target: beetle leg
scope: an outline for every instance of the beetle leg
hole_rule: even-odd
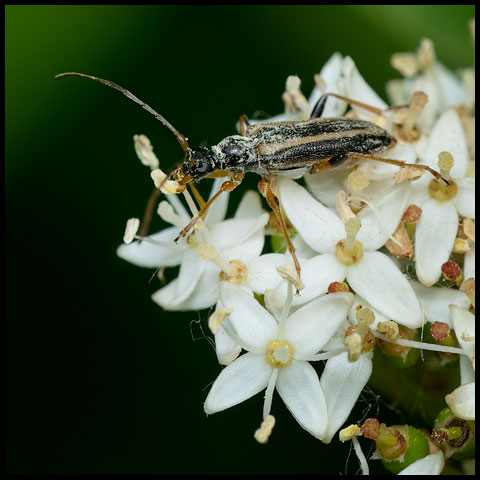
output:
[[[181,237],[185,237],[188,232],[199,220],[204,218],[206,214],[208,209],[211,205],[218,197],[222,192],[230,192],[234,190],[240,184],[243,179],[244,175],[243,173],[239,174],[234,174],[231,181],[226,181],[222,184],[220,188],[200,209],[198,213],[185,227],[179,234],[175,239],[175,244]]]
[[[378,115],[382,115],[383,112],[395,110],[407,107],[410,105],[404,105],[392,106],[382,110],[372,106],[363,103],[338,94],[332,93],[324,93],[320,98],[315,105],[312,111],[310,118],[318,118],[322,115],[325,105],[328,96],[332,96],[344,101],[351,105],[354,105],[372,112]]]
[[[239,127],[240,135],[245,136],[246,134],[247,129],[250,125],[250,123],[247,116],[246,115],[242,115],[239,119]]]
[[[397,160],[384,158],[366,154],[358,153],[350,153],[346,155],[353,157],[360,157],[370,159],[381,162],[389,164],[396,165],[400,167],[410,167],[425,170],[429,172],[438,179],[444,181],[448,186],[451,182],[450,181],[441,176],[441,174],[433,169],[426,165],[420,164],[412,164],[404,162]]]
[[[155,187],[150,196],[147,202],[143,216],[141,222],[137,235],[140,237],[146,237],[148,234],[156,203],[161,193],[161,191]],[[141,238],[138,242],[141,243]]]
[[[260,192],[266,199],[268,205],[274,212],[280,225],[290,253],[294,262],[296,273],[300,279],[301,268],[295,252],[296,250],[289,236],[285,221],[281,211],[279,201],[274,192],[275,184],[275,177],[263,177],[261,181],[258,184],[258,188]],[[295,294],[299,294],[298,288]]]
[[[347,154],[338,154],[331,157],[327,160],[321,163],[314,165],[311,169],[309,173],[313,174],[330,170],[338,166],[343,163],[347,160]]]

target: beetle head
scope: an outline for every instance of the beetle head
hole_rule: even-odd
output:
[[[202,147],[196,147],[194,148],[188,148],[187,155],[185,161],[174,170],[171,175],[171,179],[176,181],[181,185],[186,185],[191,182],[196,182],[208,175],[214,171],[214,154],[209,150]]]

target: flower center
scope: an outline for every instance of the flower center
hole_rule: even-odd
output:
[[[220,279],[226,281],[239,285],[245,283],[248,274],[248,270],[246,266],[241,261],[237,260],[233,260],[229,262],[230,268],[220,271]]]
[[[443,202],[451,200],[456,194],[458,189],[457,185],[452,179],[450,184],[446,185],[443,181],[436,179],[432,179],[428,187],[428,192],[430,196],[434,199],[439,202]]]
[[[282,340],[273,340],[266,346],[265,356],[267,361],[269,365],[275,368],[283,368],[287,366],[292,362],[294,354],[294,349],[288,341]]]
[[[346,265],[351,265],[360,261],[363,256],[363,247],[360,241],[355,240],[353,249],[347,249],[346,244],[346,239],[345,239],[338,242],[336,246],[335,252],[335,256],[338,261]]]

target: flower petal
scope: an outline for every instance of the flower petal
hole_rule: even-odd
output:
[[[258,258],[261,253],[262,252],[265,240],[264,229],[262,226],[241,243],[232,247],[224,247],[221,251],[223,258],[228,261],[238,260],[245,264],[247,264],[251,259]]]
[[[316,372],[312,366],[307,362],[293,360],[293,362],[286,368],[280,369],[276,385],[277,390],[287,407],[299,424],[310,433],[317,438],[322,438],[325,433],[327,422],[327,411],[323,392]]]
[[[326,434],[322,439],[325,443],[329,443],[338,430],[344,423],[347,419],[359,396],[369,379],[372,371],[372,361],[369,355],[360,355],[357,361],[353,362],[348,362],[348,353],[345,352],[329,359],[322,374],[320,381],[321,386],[324,393],[327,407],[328,423]]]
[[[206,223],[211,227],[217,223],[221,222],[225,217],[227,211],[229,198],[229,192],[223,192],[211,205],[205,218]],[[220,177],[214,180],[210,194],[209,199],[213,197],[214,194],[218,192],[221,186],[225,182],[225,178]]]
[[[392,236],[396,229],[408,204],[411,182],[405,182],[400,184],[391,186],[389,193],[382,193],[371,201],[359,214],[358,216],[362,224],[356,238],[360,241],[366,250],[376,250],[385,244],[391,235]]]
[[[454,205],[450,202],[438,202],[433,199],[429,199],[422,206],[422,215],[416,226],[414,252],[415,250],[416,271],[418,279],[426,286],[431,286],[441,277],[441,265],[448,260],[455,240],[458,227],[458,215]]]
[[[212,414],[226,409],[238,404],[260,392],[266,388],[272,369],[267,363],[264,355],[257,355],[250,353],[246,353],[222,370],[220,374],[215,381],[207,397],[204,405],[204,409],[207,414]]]
[[[248,190],[243,196],[240,202],[234,215],[234,218],[238,219],[243,218],[256,218],[260,216],[264,211],[262,208],[261,201],[260,197],[258,193],[252,190]]]
[[[313,109],[323,93],[332,93],[343,94],[339,90],[339,81],[341,74],[343,59],[341,53],[335,52],[329,59],[320,72],[320,76],[325,84],[325,89],[321,92],[316,86],[313,90],[308,100],[309,105]],[[345,102],[334,97],[330,97],[326,103],[322,116],[325,118],[337,118],[342,116],[347,106]]]
[[[345,232],[344,225],[338,216],[326,207],[316,200],[302,187],[289,178],[278,176],[277,180],[281,201],[283,207],[289,220],[293,224],[304,240],[309,246],[318,252],[322,253],[333,252],[336,244],[340,240],[345,237]]]
[[[234,218],[223,221],[215,225],[210,229],[214,238],[214,243],[218,250],[226,249],[241,244],[251,237],[255,232],[262,231],[267,222],[269,217],[266,212],[258,217],[252,218]]]
[[[179,278],[175,279],[166,286],[156,292],[152,296],[152,300],[168,311],[178,311],[201,310],[209,307],[213,305],[218,301],[219,295],[218,291],[219,273],[219,268],[214,264],[206,261],[202,272],[198,279],[192,278],[192,282],[194,288],[186,290],[183,283],[180,283]],[[183,290],[185,295],[179,293]]]
[[[282,280],[276,268],[283,265],[291,265],[292,261],[290,255],[271,253],[254,258],[248,262],[247,267],[248,271],[247,284],[255,292],[263,294],[266,289],[274,289]]]
[[[240,353],[242,349],[235,341],[231,339],[225,331],[221,324],[214,336],[215,340],[215,348],[217,357],[219,364],[224,365],[229,365],[237,358]]]
[[[185,244],[178,244],[174,243],[174,239],[178,236],[179,231],[178,227],[170,227],[147,237],[153,241],[158,242],[158,244],[152,244],[145,240],[141,242],[135,241],[130,244],[123,244],[118,247],[117,251],[117,255],[121,258],[140,267],[152,268],[156,268],[160,266],[174,266],[180,264],[185,253],[188,248]]]
[[[336,201],[335,196],[338,191],[344,189],[344,183],[346,176],[346,172],[345,168],[334,168],[334,169],[312,175],[308,174],[304,176],[305,181],[310,191],[316,199],[323,203],[322,204],[335,209]]]
[[[471,178],[464,177],[456,180],[458,188],[457,193],[452,200],[460,215],[469,218],[475,219],[475,179]]]
[[[363,258],[357,263],[348,267],[347,272],[347,280],[355,292],[390,319],[409,328],[415,328],[424,324],[424,317],[421,307],[410,284],[390,258],[379,252],[364,252]]]
[[[400,475],[439,475],[443,469],[444,465],[444,455],[442,451],[436,452],[438,453],[430,454],[414,462],[397,474]]]
[[[361,101],[361,102],[383,110],[388,106],[366,82],[360,73],[351,57],[348,56],[343,59],[342,71],[344,82],[344,95],[349,98]],[[377,115],[374,113],[359,107],[352,105],[359,119],[369,120],[373,120]]]
[[[465,253],[463,274],[465,279],[470,278],[475,278],[475,247],[472,247],[470,250]]]
[[[395,165],[388,164],[373,160],[363,160],[359,165],[358,170],[364,174],[369,180],[379,180],[387,178],[393,178],[393,175],[399,171],[401,168]],[[376,156],[391,159],[399,160],[411,164],[416,162],[416,153],[414,148],[409,144],[405,144],[397,143],[392,149],[376,154]]]
[[[450,172],[451,176],[456,179],[463,178],[466,174],[469,157],[467,143],[460,119],[455,109],[451,108],[444,112],[435,124],[430,135],[425,157],[425,164],[438,171],[437,163],[439,154],[444,151],[451,153],[454,159],[454,165]]]
[[[454,304],[462,308],[468,309],[470,302],[467,296],[463,292],[451,288],[433,287],[427,287],[416,281],[410,281],[411,284],[423,309],[428,322],[442,322],[447,324],[452,328],[451,315],[449,305]]]
[[[459,307],[456,305],[451,305],[450,307],[452,323],[456,334],[457,339],[462,349],[468,353],[473,358],[475,347],[474,349],[475,341],[475,315],[474,315],[466,309]]]
[[[446,395],[445,400],[455,416],[465,420],[475,420],[475,382],[462,385],[457,388],[450,394]]]
[[[354,299],[353,294],[345,292],[340,292],[321,296],[298,309],[285,322],[283,334],[286,340],[290,342],[296,353],[301,354],[312,354],[316,353],[328,342],[339,326],[346,318]]]
[[[257,302],[250,291],[249,293],[241,287],[227,282],[221,282],[220,287],[220,298],[225,308],[229,308],[233,310],[230,315],[230,319],[238,336],[247,344],[259,349],[265,348],[268,342],[275,338],[278,327],[277,323],[270,313]]]

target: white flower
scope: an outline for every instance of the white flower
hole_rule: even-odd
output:
[[[437,452],[426,456],[414,462],[397,474],[400,475],[439,475],[443,469],[444,465],[444,456],[442,450]]]
[[[279,322],[246,291],[224,281],[221,286],[221,301],[226,308],[233,309],[228,320],[224,321],[225,329],[247,352],[225,368],[214,383],[207,397],[204,407],[207,414],[212,414],[231,407],[266,389],[263,419],[269,416],[273,392],[275,387],[288,408],[302,427],[319,439],[323,439],[327,433],[327,406],[324,392],[315,371],[308,361],[323,359],[330,355],[317,355],[335,332],[340,324],[344,320],[353,300],[353,296],[348,293],[330,294],[319,298],[302,307],[292,314],[288,316],[289,304],[288,300]]]
[[[197,247],[201,243],[213,244],[226,262],[237,260],[244,264],[251,259],[259,256],[263,248],[264,240],[264,228],[269,216],[262,211],[258,194],[254,192],[247,192],[240,203],[233,219],[224,220],[229,196],[224,193],[211,205],[205,220],[205,225],[195,230],[188,240],[181,238],[177,244],[173,241],[183,227],[188,223],[191,218],[179,200],[175,195],[167,195],[167,199],[172,203],[173,209],[168,202],[162,202],[159,207],[159,212],[163,219],[174,225],[144,239],[127,245],[121,245],[116,252],[120,257],[139,266],[150,268],[180,266],[178,277],[152,295],[153,300],[166,310],[199,310],[210,307],[217,302],[220,267],[198,256]],[[217,191],[223,179],[215,180],[212,195]]]
[[[408,198],[409,183],[400,184],[392,187],[389,193],[372,202],[373,209],[365,209],[357,216],[361,221],[361,227],[355,238],[363,250],[349,265],[340,260],[339,242],[346,237],[345,226],[340,217],[317,201],[303,188],[291,180],[280,177],[277,181],[282,205],[289,219],[303,239],[310,247],[321,254],[305,262],[302,272],[302,280],[306,287],[296,299],[297,304],[325,292],[331,282],[347,280],[352,289],[374,307],[390,319],[410,328],[421,326],[424,322],[423,312],[410,284],[390,258],[376,250],[383,246],[389,237],[395,230],[405,209]]]
[[[436,123],[430,135],[427,148],[422,163],[436,169],[440,152],[447,152],[452,155],[454,163],[449,173],[453,181],[452,185],[447,187],[442,182],[425,175],[413,183],[411,203],[418,205],[422,210],[422,215],[416,226],[414,249],[415,253],[416,271],[418,278],[425,286],[432,286],[441,277],[441,266],[448,260],[454,244],[459,224],[459,215],[475,219],[475,179],[466,176],[469,157],[467,143],[460,119],[454,108],[445,111]]]
[[[445,397],[446,402],[454,414],[458,417],[467,420],[475,420],[475,374],[474,370],[475,358],[475,316],[467,310],[454,305],[450,305],[453,326],[459,343],[461,347],[468,356],[460,355],[460,362],[461,385]]]

